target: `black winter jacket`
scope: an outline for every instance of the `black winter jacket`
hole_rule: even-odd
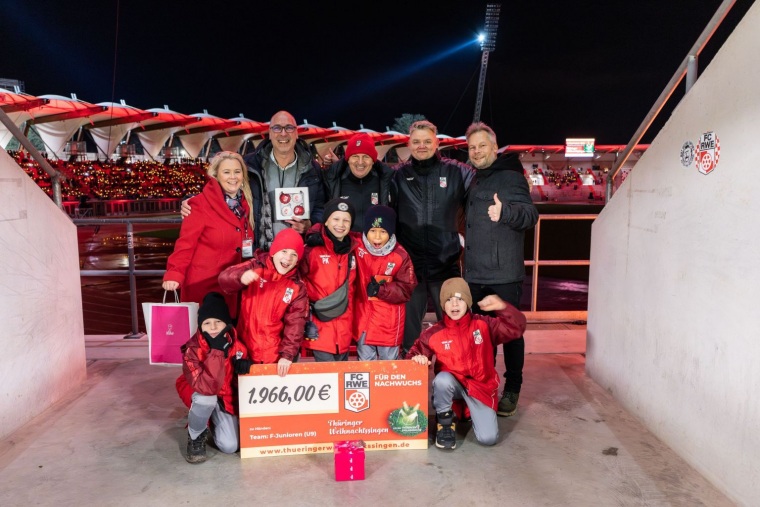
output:
[[[350,230],[357,232],[363,232],[364,218],[366,211],[370,206],[378,204],[388,206],[390,202],[390,190],[391,180],[394,171],[377,160],[370,171],[362,180],[357,178],[352,174],[346,159],[341,159],[325,170],[324,177],[327,193],[327,199],[342,198],[348,198],[356,209],[355,220]]]
[[[295,146],[298,158],[298,168],[299,175],[297,187],[308,187],[309,191],[310,220],[312,224],[321,223],[323,217],[324,205],[326,201],[324,183],[322,177],[322,169],[312,156],[308,146],[303,140],[298,139]],[[263,160],[269,159],[272,151],[272,142],[268,140],[262,142],[254,152],[244,158],[248,168],[250,185],[254,202],[254,216],[256,227],[254,233],[255,244],[257,248],[262,248],[261,230],[258,226],[261,222],[263,198],[264,193],[271,189],[264,180]]]
[[[464,278],[469,283],[492,285],[509,283],[522,281],[525,273],[524,264],[524,240],[525,230],[532,228],[538,221],[538,212],[530,196],[530,191],[524,175],[523,168],[516,154],[510,154],[498,158],[489,168],[477,170],[467,195],[464,266]],[[493,197],[495,192],[502,203],[501,219],[497,222],[492,222],[488,216],[488,207],[496,203]]]
[[[473,169],[457,161],[441,157],[437,152],[432,158],[422,161],[413,158],[397,167],[393,177],[391,189],[391,201],[398,214],[397,239],[410,255],[418,281],[441,281],[460,275],[459,259],[461,248],[458,232],[458,227],[464,205],[465,194],[473,177]]]

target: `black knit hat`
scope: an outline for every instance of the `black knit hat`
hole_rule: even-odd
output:
[[[388,206],[380,205],[376,205],[368,208],[364,219],[364,234],[366,235],[371,228],[380,228],[385,230],[389,236],[393,236],[395,233],[397,216],[394,210]]]
[[[205,319],[214,318],[219,320],[229,325],[232,321],[227,304],[224,298],[220,293],[214,292],[209,292],[204,298],[203,302],[200,306],[198,313],[198,326],[200,327]]]
[[[346,199],[336,198],[327,202],[324,207],[323,222],[325,225],[331,214],[337,211],[347,212],[350,214],[352,226],[355,221],[355,209],[352,203]]]

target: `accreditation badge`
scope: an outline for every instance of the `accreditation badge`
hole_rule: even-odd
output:
[[[251,258],[253,255],[253,239],[247,238],[242,240],[242,258]]]

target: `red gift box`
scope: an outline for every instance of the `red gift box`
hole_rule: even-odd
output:
[[[364,480],[365,476],[364,461],[365,463],[364,441],[356,440],[358,441],[342,441],[334,443],[335,481],[349,481]]]

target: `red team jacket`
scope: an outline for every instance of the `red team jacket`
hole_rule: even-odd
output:
[[[354,305],[354,336],[357,340],[366,332],[365,345],[388,347],[399,346],[403,340],[405,316],[405,303],[410,299],[417,282],[410,257],[403,247],[398,244],[387,256],[373,256],[361,244],[357,249],[356,254],[358,265],[358,284]],[[378,282],[382,279],[386,279],[386,283],[381,284],[378,295],[374,298],[367,297],[367,286],[374,275]]]
[[[222,402],[224,410],[230,414],[237,414],[237,378],[232,363],[234,359],[248,359],[248,354],[246,348],[236,337],[235,329],[230,329],[227,334],[231,344],[227,351],[226,357],[223,351],[211,349],[206,340],[199,329],[181,348],[183,355],[183,374],[176,380],[176,387],[180,397],[187,407],[191,405],[193,391],[205,395],[217,395]]]
[[[292,361],[296,356],[300,349],[304,334],[304,327],[308,313],[308,301],[305,287],[298,274],[298,270],[294,269],[284,275],[280,275],[275,269],[269,252],[257,250],[254,258],[226,269],[219,276],[219,285],[225,293],[234,293],[243,290],[239,313],[238,330],[241,340],[247,348],[254,363],[274,364],[282,357]],[[240,282],[240,278],[247,269],[252,269],[261,277],[246,287]]]
[[[445,313],[442,320],[423,332],[407,354],[408,359],[421,354],[431,359],[435,355],[435,372],[446,371],[451,373],[463,386],[469,395],[495,410],[499,402],[498,391],[500,380],[494,364],[494,347],[498,344],[511,341],[523,335],[526,325],[526,318],[519,310],[508,304],[507,309],[496,312],[496,317],[475,315],[469,312],[457,321],[451,320]]]
[[[322,236],[325,245],[319,246],[306,246],[303,260],[299,265],[306,288],[309,300],[312,303],[334,292],[338,287],[344,283],[348,272],[349,280],[348,307],[344,314],[328,322],[322,322],[312,315],[311,319],[316,325],[319,335],[316,340],[309,340],[305,342],[307,348],[334,354],[341,354],[348,352],[352,339],[353,300],[354,296],[356,272],[356,248],[358,244],[355,238],[351,236],[353,261],[349,267],[349,254],[335,254],[333,247],[333,243],[326,235],[322,224],[316,224],[310,229],[310,233],[319,232]]]

